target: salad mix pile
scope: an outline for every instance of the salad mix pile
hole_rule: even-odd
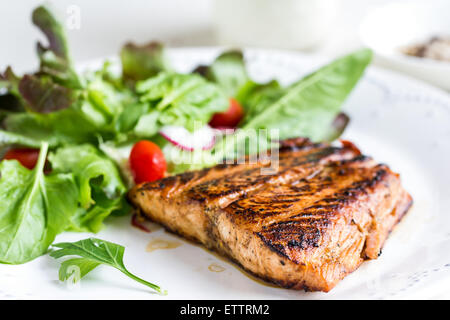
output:
[[[121,73],[114,72],[112,62],[106,62],[97,70],[81,73],[75,70],[62,26],[45,6],[33,10],[32,21],[46,36],[48,44],[37,43],[37,49],[40,65],[36,72],[18,76],[9,66],[0,76],[0,143],[3,159],[0,163],[0,263],[19,264],[32,260],[47,252],[56,235],[68,230],[98,232],[109,215],[125,215],[130,209],[125,196],[130,184],[153,181],[168,175],[211,166],[226,158],[241,156],[234,146],[244,139],[247,145],[255,143],[262,148],[267,146],[267,141],[247,141],[252,138],[239,133],[246,130],[278,129],[279,139],[297,137],[308,137],[314,141],[332,141],[342,133],[349,119],[340,111],[341,105],[360,78],[371,59],[371,51],[363,49],[338,59],[288,86],[282,86],[275,80],[265,83],[252,81],[247,72],[243,53],[237,50],[227,51],[218,56],[211,65],[199,67],[186,74],[176,72],[168,61],[164,46],[158,42],[145,45],[126,44],[120,51]],[[198,154],[198,161],[179,161],[193,153]]]

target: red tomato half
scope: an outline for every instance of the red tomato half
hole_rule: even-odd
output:
[[[143,140],[136,143],[132,148],[129,159],[130,167],[133,173],[135,182],[137,184],[144,182],[151,182],[163,178],[166,170],[166,162],[163,154],[161,150],[157,145],[149,141]]]
[[[234,99],[230,97],[230,107],[226,112],[214,114],[210,122],[210,126],[214,128],[233,128],[237,126],[242,118],[244,114],[243,110],[240,104]]]
[[[7,151],[4,157],[4,159],[9,160],[15,159],[15,160],[19,161],[22,165],[30,170],[34,168],[37,162],[39,155],[39,149],[25,148],[15,148]]]

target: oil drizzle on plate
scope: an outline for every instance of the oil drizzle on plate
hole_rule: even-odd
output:
[[[226,270],[224,267],[219,265],[215,263],[213,263],[208,266],[208,270],[212,272],[222,272]]]
[[[177,241],[173,241],[164,239],[157,238],[152,240],[147,244],[146,248],[146,252],[151,252],[156,250],[167,249],[173,249],[178,247],[182,245],[182,243]]]
[[[196,244],[193,244],[204,250],[215,257],[219,260],[223,261],[224,263],[229,264],[235,266],[238,271],[242,273],[242,275],[243,275],[249,279],[261,285],[268,287],[279,289],[284,289],[272,283],[268,282],[267,282],[253,275],[245,270],[240,266],[233,262],[228,260],[227,259],[216,252],[208,249],[200,245]],[[221,272],[224,270],[220,271],[214,271],[210,269],[211,265],[217,265],[216,263],[212,263],[208,268],[210,271],[215,272]]]

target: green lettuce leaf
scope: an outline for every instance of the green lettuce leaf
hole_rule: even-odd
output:
[[[16,145],[24,146],[34,148],[40,148],[41,144],[41,141],[21,135],[21,134],[9,132],[8,131],[0,130],[0,148],[5,146]]]
[[[116,166],[113,162],[98,151],[94,146],[86,145],[69,146],[63,147],[58,149],[49,155],[49,159],[52,165],[53,172],[58,173],[72,172],[79,187],[79,198],[80,206],[87,211],[79,211],[77,216],[73,220],[73,224],[72,228],[79,231],[83,230],[97,232],[103,227],[103,220],[113,212],[118,211],[122,212],[130,209],[123,197],[127,189]]]
[[[139,120],[136,127],[141,128],[140,121],[145,122],[145,127],[150,127],[153,133],[159,126],[168,125],[177,125],[182,126],[190,130],[194,129],[195,124],[200,126],[208,123],[214,113],[223,111],[228,108],[228,98],[216,85],[207,81],[198,75],[192,74],[180,74],[163,72],[154,77],[138,83],[136,87],[137,92],[141,95],[140,101],[150,103],[151,107],[149,113]]]
[[[28,113],[18,113],[8,114],[3,121],[3,125],[6,130],[13,133],[19,134],[27,138],[47,142],[51,145],[58,145],[68,143],[79,143],[90,142],[95,143],[97,135],[101,133],[101,129],[99,125],[95,123],[95,118],[101,124],[105,123],[104,117],[95,110],[91,108],[91,105],[87,105],[75,106],[62,110],[45,114],[26,112]]]

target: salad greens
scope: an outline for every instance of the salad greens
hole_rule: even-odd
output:
[[[264,103],[253,104],[248,111],[248,116],[242,125],[242,129],[279,129],[280,140],[300,136],[305,136],[315,141],[328,140],[327,130],[340,112],[340,107],[359,79],[371,59],[372,53],[367,49],[362,49],[337,60],[300,80],[286,88],[279,88],[277,92],[269,91],[267,87],[262,91]]]
[[[48,174],[43,174],[48,151],[48,144],[43,142],[37,164],[33,170],[29,170],[20,165],[16,160],[4,160],[0,162],[0,171],[2,175],[0,181],[0,198],[3,204],[0,216],[0,263],[20,264],[31,260],[45,253],[57,234],[67,230],[96,232],[100,230],[103,220],[114,211],[123,211],[128,209],[128,205],[124,201],[122,197],[126,189],[113,162],[101,154],[92,146],[63,147],[48,155],[53,171]]]
[[[156,75],[161,71],[170,71],[171,69],[168,62],[163,45],[157,42],[152,42],[143,46],[139,46],[132,43],[127,43],[122,49],[120,55],[122,66],[122,74],[123,78],[130,82],[134,82],[140,80],[145,80]]]
[[[95,238],[89,238],[72,243],[61,243],[53,244],[52,247],[59,248],[49,254],[56,259],[66,256],[78,256],[81,258],[72,258],[62,262],[59,272],[59,277],[60,281],[66,281],[72,276],[75,270],[74,267],[78,268],[80,279],[73,278],[76,282],[98,266],[102,264],[114,267],[132,279],[151,288],[157,292],[163,294],[167,294],[159,286],[141,279],[128,271],[125,266],[123,261],[123,257],[125,249],[123,246],[103,240]]]
[[[43,171],[48,148],[48,144],[43,143],[36,167],[32,170],[26,169],[15,160],[3,160],[0,164],[0,171],[2,175],[0,181],[0,198],[2,205],[0,220],[0,262],[12,264],[20,264],[31,260],[45,253],[57,234],[70,227],[73,217],[77,211],[78,196],[79,192],[73,174],[59,173],[45,176]]]
[[[151,103],[150,112],[144,116],[143,120],[138,121],[135,130],[145,136],[149,136],[142,127],[156,129],[166,125],[175,125],[182,126],[192,131],[196,122],[200,125],[206,125],[214,113],[225,111],[228,107],[228,99],[218,87],[197,75],[161,72],[156,76],[144,81],[138,82],[136,86],[136,90],[140,97],[141,102]],[[148,119],[152,119],[150,123]]]
[[[71,229],[77,231],[85,231],[98,232],[102,227],[103,220],[113,212],[120,214],[129,210],[129,206],[122,197],[127,190],[116,166],[113,162],[102,154],[98,149],[91,145],[85,144],[86,145],[66,146],[58,149],[49,155],[49,159],[52,165],[53,172],[58,173],[73,173],[79,192],[79,207],[84,210],[79,210],[73,218]]]
[[[39,69],[33,73],[17,76],[9,66],[0,76],[0,154],[9,148],[26,147],[40,149],[39,160],[33,170],[28,170],[15,160],[0,161],[0,199],[4,205],[0,210],[0,263],[18,264],[29,261],[45,253],[57,234],[67,230],[98,232],[108,216],[127,213],[130,208],[124,196],[132,181],[128,160],[131,147],[138,141],[144,139],[152,141],[160,147],[164,154],[170,174],[212,166],[222,160],[270,148],[273,144],[270,130],[277,129],[279,140],[303,135],[315,141],[332,141],[340,136],[349,120],[339,109],[362,75],[372,56],[371,50],[363,49],[341,58],[286,87],[275,80],[264,83],[255,82],[248,74],[243,53],[237,50],[223,52],[209,65],[199,67],[189,73],[177,73],[169,62],[164,46],[155,42],[141,46],[130,43],[125,45],[120,52],[121,72],[114,71],[115,64],[107,61],[97,70],[80,73],[76,72],[69,50],[63,27],[45,6],[40,6],[32,13],[32,21],[46,36],[47,44],[38,43]],[[213,136],[211,148],[184,149],[159,133],[164,127],[182,128],[186,134],[194,134],[198,128],[206,126],[214,115],[229,110],[229,98],[237,99],[245,113],[233,134]],[[112,265],[129,275],[121,262],[124,247],[97,240],[84,240],[79,245],[59,244],[62,249],[51,255],[61,256],[71,252],[81,257],[70,262],[80,266],[83,276],[102,262]],[[247,129],[266,130],[265,134],[254,137],[244,134]],[[100,260],[98,250],[104,253],[115,252],[117,259],[111,257]],[[63,263],[61,277],[67,278],[68,263]],[[245,148],[239,151],[239,146],[243,141]]]
[[[230,97],[235,97],[242,86],[246,84],[250,80],[245,67],[244,57],[242,51],[232,50],[223,53],[217,57],[210,66],[201,66],[193,71],[202,75],[207,79],[218,84],[226,93]]]

